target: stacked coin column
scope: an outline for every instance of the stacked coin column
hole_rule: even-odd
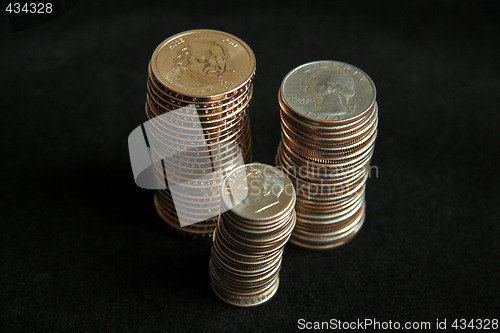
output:
[[[248,110],[252,94],[252,81],[255,71],[255,57],[248,45],[238,38],[223,32],[212,30],[191,30],[171,37],[160,44],[153,53],[149,66],[147,88],[146,115],[151,121],[158,147],[152,147],[152,154],[163,155],[167,152],[168,157],[158,156],[162,163],[156,165],[158,181],[167,184],[185,184],[184,189],[174,193],[171,185],[155,193],[155,208],[164,221],[182,233],[194,236],[211,236],[215,227],[220,208],[220,188],[224,175],[235,167],[251,161],[251,137]],[[190,223],[181,228],[180,220],[181,216]],[[161,116],[167,114],[172,115],[167,122]],[[182,110],[191,108],[194,112]]]
[[[276,158],[276,165],[283,169],[292,181],[296,189],[297,197],[296,211],[297,222],[290,241],[302,247],[314,249],[327,249],[343,244],[355,236],[363,224],[365,217],[365,184],[370,172],[370,161],[374,148],[378,122],[375,86],[370,78],[358,68],[344,63],[332,61],[319,61],[303,65],[291,71],[283,80],[279,94],[282,135]]]
[[[292,184],[283,172],[273,167],[255,163],[236,168],[230,173],[223,182],[221,192],[222,203],[224,212],[220,216],[213,238],[212,256],[210,262],[210,274],[213,291],[224,301],[235,306],[252,306],[260,304],[270,299],[275,293],[279,284],[279,274],[284,246],[288,240],[295,224],[295,192]]]

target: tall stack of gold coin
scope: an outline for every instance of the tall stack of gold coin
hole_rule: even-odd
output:
[[[221,192],[223,211],[219,219],[217,227],[214,231],[212,253],[210,261],[210,274],[213,291],[224,301],[235,306],[252,306],[260,304],[270,299],[275,293],[279,284],[279,274],[284,246],[288,240],[295,224],[295,192],[292,184],[286,175],[275,167],[256,163],[235,168],[223,181]]]
[[[279,95],[282,135],[276,158],[276,165],[283,169],[293,182],[297,193],[297,202],[296,206],[297,222],[290,241],[300,246],[313,249],[323,249],[332,248],[343,244],[355,236],[365,220],[365,184],[370,171],[370,160],[373,153],[377,133],[378,115],[375,86],[369,76],[359,69],[348,64],[332,61],[318,61],[299,66],[286,75],[280,88]]]
[[[167,127],[159,121],[153,122],[155,133],[162,150],[180,152],[163,160],[163,164],[157,164],[157,174],[162,182],[169,184],[164,179],[180,183],[193,180],[201,171],[212,169],[218,173],[211,182],[201,181],[192,183],[196,190],[203,194],[205,199],[203,204],[213,211],[213,217],[205,219],[202,222],[181,227],[179,220],[180,213],[192,219],[193,223],[200,220],[195,207],[200,204],[198,199],[183,193],[173,196],[169,187],[156,191],[154,203],[158,213],[165,222],[185,234],[193,236],[211,236],[215,227],[220,205],[220,196],[214,188],[219,189],[225,174],[238,165],[242,165],[241,156],[245,163],[251,162],[251,139],[248,109],[252,95],[252,81],[255,71],[255,57],[249,46],[237,37],[224,32],[212,30],[191,30],[172,36],[161,43],[153,53],[148,70],[146,113],[149,119],[190,106],[195,112],[188,117],[181,117]],[[200,151],[206,151],[209,157],[200,157]],[[197,135],[196,126],[201,126],[201,135]],[[168,169],[177,171],[168,173]]]

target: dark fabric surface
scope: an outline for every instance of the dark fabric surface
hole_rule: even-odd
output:
[[[13,34],[5,17],[0,14],[1,116],[0,302],[0,330],[8,332],[49,331],[133,332],[186,331],[294,331],[300,318],[310,321],[372,319],[399,321],[448,319],[448,327],[455,318],[499,318],[499,176],[497,171],[500,74],[498,4],[482,2],[329,2],[243,3],[135,2],[83,2],[54,21]],[[220,301],[211,291],[207,269],[211,242],[185,239],[167,229],[154,211],[151,192],[134,186],[127,148],[127,135],[144,120],[147,64],[154,48],[166,37],[191,28],[211,28],[227,31],[245,40],[256,53],[257,67],[251,113],[254,161],[272,164],[280,135],[277,91],[286,72],[305,62],[324,59],[347,61],[370,74],[378,89],[379,131],[373,162],[379,174],[367,182],[367,219],[359,235],[344,247],[325,252],[307,251],[289,244],[285,249],[279,290],[270,302],[255,308],[234,308]]]

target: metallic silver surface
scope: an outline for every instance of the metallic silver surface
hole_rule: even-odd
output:
[[[354,118],[372,107],[376,98],[376,91],[374,83],[363,71],[351,65],[335,61],[316,61],[299,66],[286,75],[281,86],[281,92],[285,103],[290,108],[306,119],[315,122],[333,123]]]
[[[295,200],[295,192],[292,184],[286,175],[281,171],[271,166],[257,163],[253,163],[235,168],[224,180],[222,184],[221,197],[222,202],[227,208],[232,209],[233,213],[243,218],[253,220],[266,220],[274,218],[290,207]]]
[[[297,245],[312,249],[327,249],[342,245],[355,236],[365,219],[365,189],[378,130],[378,107],[375,99],[376,91],[372,80],[363,72],[354,66],[334,61],[319,61],[302,65],[293,70],[284,78],[278,96],[280,111],[282,135],[275,162],[288,175],[296,190],[296,225],[290,240]]]
[[[278,288],[283,249],[290,237],[296,221],[294,206],[296,198],[293,186],[284,173],[274,167],[257,163],[253,163],[234,169],[223,181],[221,192],[222,204],[230,210],[223,209],[223,213],[219,217],[213,237],[212,253],[209,271],[213,290],[223,301],[236,306],[254,306],[265,302],[273,296]],[[285,186],[290,192],[286,193]]]

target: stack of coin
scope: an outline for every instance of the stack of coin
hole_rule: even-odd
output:
[[[283,172],[274,167],[262,164],[255,163],[235,168],[223,181],[221,192],[223,212],[220,216],[213,238],[212,255],[210,261],[210,274],[213,291],[224,301],[235,306],[252,306],[260,304],[270,299],[275,293],[279,284],[279,274],[284,246],[288,240],[295,225],[295,193],[292,183]]]
[[[251,137],[248,110],[252,94],[252,81],[255,71],[255,57],[248,45],[238,38],[227,33],[213,30],[191,30],[172,36],[161,43],[153,53],[148,69],[146,112],[155,140],[155,147],[151,146],[151,153],[163,162],[156,164],[158,181],[167,184],[166,189],[158,190],[155,195],[155,206],[160,216],[171,226],[185,234],[193,236],[211,236],[215,227],[220,208],[220,188],[224,175],[235,167],[251,161]],[[175,193],[171,184],[180,184],[182,189]],[[172,115],[167,121],[162,115]],[[182,224],[181,213],[184,220]]]
[[[300,246],[313,249],[328,249],[343,244],[355,236],[365,220],[365,184],[370,171],[370,160],[373,153],[377,133],[378,115],[375,87],[371,79],[359,69],[348,64],[332,61],[318,61],[299,66],[286,75],[280,88],[279,95],[282,135],[276,158],[276,165],[284,170],[294,184],[297,195],[296,213],[297,222],[290,241]]]

